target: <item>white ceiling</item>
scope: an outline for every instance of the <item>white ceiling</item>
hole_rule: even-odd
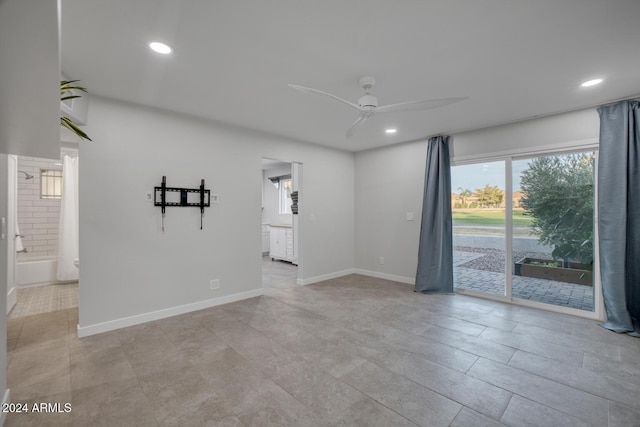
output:
[[[354,151],[420,139],[439,133],[454,133],[597,105],[640,94],[640,0],[625,0],[225,0],[62,0],[62,72],[81,81],[91,93],[188,114],[309,142]],[[378,78],[374,92],[381,105],[428,98],[469,96],[469,100],[435,110],[382,114],[366,122],[352,139],[345,139],[345,131],[358,115],[349,107],[297,92],[286,86],[291,83],[326,91],[355,102],[361,94],[358,78],[369,74]],[[150,40],[164,40],[175,48],[174,54],[160,57],[146,47]],[[606,79],[598,87],[580,88],[581,81],[597,77]],[[398,127],[397,135],[385,135],[385,127]]]

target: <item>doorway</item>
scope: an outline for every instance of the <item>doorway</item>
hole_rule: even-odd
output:
[[[12,156],[16,158],[15,177],[15,205],[9,216],[11,224],[14,249],[10,255],[9,263],[14,269],[13,288],[16,304],[8,310],[8,317],[12,319],[75,308],[78,306],[78,270],[74,264],[77,254],[77,203],[72,202],[77,200],[77,149],[66,149],[62,150],[60,159],[48,159],[24,156]],[[74,256],[67,264],[61,255]],[[70,231],[72,235],[71,241],[64,238]]]
[[[302,183],[302,164],[297,162],[289,162],[277,159],[263,158],[261,174],[262,214],[261,218],[262,240],[262,282],[265,289],[280,286],[290,286],[297,283],[302,271],[301,230],[299,218]]]
[[[452,203],[454,258],[454,286],[457,292],[489,297],[589,317],[597,317],[599,286],[594,269],[595,229],[595,165],[598,152],[591,150],[575,152],[542,154],[534,156],[507,158],[503,160],[452,166]]]

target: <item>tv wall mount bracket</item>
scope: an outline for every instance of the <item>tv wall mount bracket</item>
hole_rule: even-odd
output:
[[[203,225],[204,207],[210,207],[210,190],[205,189],[205,181],[203,178],[199,188],[189,188],[167,187],[166,182],[166,176],[163,176],[161,186],[157,187],[154,187],[154,205],[161,207],[162,215],[162,230],[164,233],[164,220],[166,207],[199,207],[201,214],[201,223],[200,229],[203,229]],[[179,201],[167,201],[167,192],[172,193],[180,193]],[[199,201],[195,202],[189,200],[189,193],[199,193]]]

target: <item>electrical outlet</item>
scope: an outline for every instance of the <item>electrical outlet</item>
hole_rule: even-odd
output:
[[[381,256],[379,259],[379,264],[382,265],[384,264],[384,257]]]
[[[220,289],[220,279],[214,279],[210,280],[210,290],[216,290]]]

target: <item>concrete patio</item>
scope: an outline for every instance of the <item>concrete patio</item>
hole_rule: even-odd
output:
[[[524,299],[588,311],[594,311],[593,292],[593,287],[555,281],[518,276],[514,275],[512,279],[512,294],[514,298]],[[463,265],[474,260],[488,255],[476,252],[470,252],[454,249],[454,282],[456,289],[461,289],[497,295],[504,295],[505,274],[473,268],[463,267]]]

